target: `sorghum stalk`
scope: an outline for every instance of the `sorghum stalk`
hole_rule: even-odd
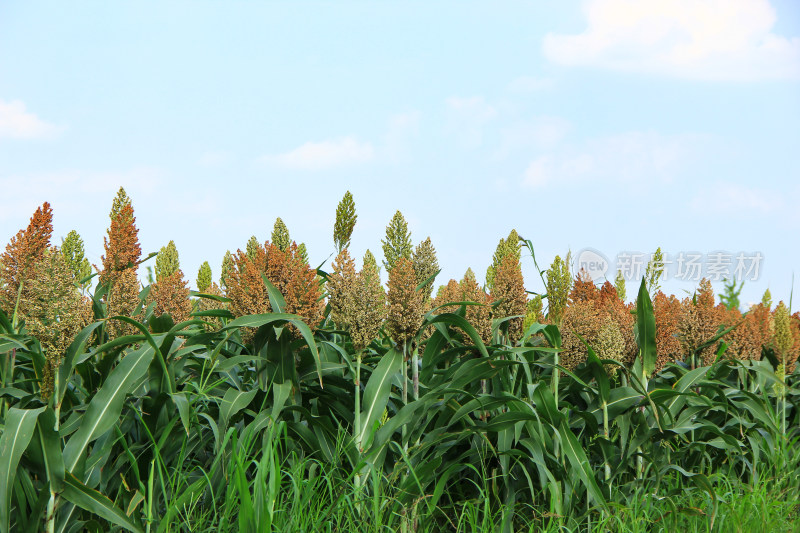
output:
[[[608,413],[607,402],[604,398],[602,403],[603,415],[603,419],[604,437],[609,441],[609,426]],[[604,465],[605,477],[607,483],[610,479],[610,466],[607,460],[606,460]]]
[[[356,354],[356,372],[354,381],[355,403],[355,423],[356,445],[359,451],[361,451],[361,407],[360,382],[360,374],[362,358],[362,350],[358,350]]]
[[[413,392],[413,396],[414,400],[419,400],[419,383],[418,352],[418,348],[414,348],[412,355],[412,374]]]
[[[55,523],[55,509],[57,501],[57,494],[53,491],[51,483],[50,496],[47,507],[46,522],[46,529],[47,533],[54,533]],[[53,392],[55,399],[54,403],[55,417],[54,429],[57,435],[60,428],[60,405],[58,383],[58,379],[54,379],[54,392]]]
[[[559,352],[555,350],[554,355],[554,365],[552,379],[552,390],[554,398],[556,411],[558,409],[558,398],[559,376],[560,372],[558,368],[559,360]]]
[[[359,454],[363,452],[361,439],[362,433],[361,406],[360,381],[360,374],[363,350],[359,349],[356,353],[356,371],[354,383],[355,395],[355,442],[356,448]],[[361,470],[355,474],[354,481],[357,490],[363,485],[363,475]]]
[[[407,368],[408,360],[407,356],[408,350],[407,341],[403,341],[403,351],[402,358],[403,356],[402,374],[403,386],[402,395],[403,403],[407,404],[408,393],[408,389],[407,385],[408,377]]]

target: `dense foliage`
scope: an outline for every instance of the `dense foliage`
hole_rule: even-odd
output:
[[[534,249],[514,231],[498,245],[483,288],[469,269],[460,283],[452,279],[430,298],[438,264],[430,238],[413,250],[405,221],[398,210],[383,242],[389,289],[382,287],[377,260],[368,251],[359,270],[348,249],[356,217],[350,193],[339,206],[333,246],[338,254],[330,273],[315,269],[278,218],[271,242],[252,241],[223,260],[219,285],[205,262],[198,275],[199,292],[189,292],[172,241],[156,256],[156,282],[143,288],[135,272],[142,261],[131,200],[121,189],[113,205],[105,252],[88,296],[82,241],[71,233],[69,252],[51,245],[52,212],[46,202],[0,255],[0,531],[364,531],[749,530],[749,524],[790,531],[800,493],[800,397],[796,368],[800,345],[800,315],[768,299],[746,311],[717,302],[708,281],[683,301],[658,291],[658,259],[631,304],[617,295],[624,283],[596,285],[583,273],[570,275],[569,254],[538,274],[547,294],[526,294],[521,265]]]

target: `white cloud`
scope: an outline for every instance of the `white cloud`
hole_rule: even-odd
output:
[[[266,156],[262,158],[265,162],[275,164],[289,169],[306,170],[320,170],[353,164],[364,163],[374,159],[374,150],[372,144],[368,142],[361,142],[352,137],[346,137],[338,139],[328,140],[318,142],[308,142],[286,153]]]
[[[477,146],[481,144],[483,139],[483,127],[497,116],[497,110],[481,97],[453,97],[445,99],[448,117],[448,129],[454,133],[465,144],[469,146]]]
[[[720,80],[793,79],[800,78],[800,38],[778,36],[771,31],[776,21],[775,11],[767,0],[583,0],[583,10],[588,26],[584,32],[576,35],[546,34],[543,43],[544,54],[550,60],[561,64],[589,66],[626,71],[646,72],[695,79]]]
[[[26,110],[25,104],[19,100],[14,100],[7,102],[0,99],[0,138],[29,139],[45,138],[55,136],[60,132],[62,128],[48,123],[42,120],[34,114]]]
[[[532,188],[538,188],[562,182],[586,182],[594,180],[605,182],[633,183],[657,180],[664,182],[670,182],[673,176],[701,138],[697,135],[688,134],[671,136],[664,136],[654,132],[641,132],[635,131],[591,140],[580,147],[567,147],[538,157],[529,164],[524,173],[523,185]]]

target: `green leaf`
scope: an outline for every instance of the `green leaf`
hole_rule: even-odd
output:
[[[643,277],[640,287],[639,293],[637,298],[636,313],[637,317],[636,326],[638,334],[637,339],[642,360],[644,374],[648,378],[652,375],[655,369],[657,355],[656,344],[656,324],[651,300],[646,287],[645,279]]]
[[[670,400],[666,402],[665,406],[670,412],[673,418],[676,417],[686,401],[684,393],[698,382],[704,378],[710,367],[699,367],[684,374],[673,387],[673,390],[681,394],[674,397]]]
[[[131,531],[139,533],[143,530],[135,523],[120,509],[108,498],[99,492],[88,487],[82,483],[72,474],[68,473],[65,478],[64,490],[61,496],[66,500],[90,512],[107,520],[112,524],[121,526]]]
[[[438,315],[434,315],[431,319],[427,321],[425,325],[432,325],[438,323],[443,323],[460,328],[467,334],[484,357],[489,357],[488,353],[485,346],[476,330],[474,328],[465,318],[453,313],[443,313]]]
[[[184,393],[172,393],[170,396],[178,411],[181,421],[188,437],[190,431],[189,424],[190,418],[188,401]]]
[[[12,407],[8,411],[2,436],[0,438],[0,531],[10,531],[10,512],[12,491],[18,464],[33,435],[38,417],[46,409],[43,407],[29,410]]]
[[[402,353],[393,348],[384,354],[367,382],[362,401],[362,413],[361,417],[362,423],[361,433],[356,436],[356,441],[366,448],[367,444],[366,437],[371,432],[374,425],[381,417],[389,399],[392,379],[400,370],[403,359]]]
[[[74,433],[66,444],[63,453],[66,472],[73,472],[88,444],[113,427],[119,420],[125,398],[145,374],[154,356],[153,346],[149,344],[139,349],[126,355],[114,369],[90,402],[82,418],[79,429]]]
[[[598,486],[591,467],[585,453],[577,439],[570,429],[566,420],[563,420],[558,430],[564,452],[570,463],[573,472],[575,472],[586,488],[591,498],[599,505],[608,511],[608,506],[603,495]]]
[[[75,364],[75,358],[78,353],[82,352],[91,335],[97,327],[101,326],[104,322],[98,321],[85,327],[75,338],[68,348],[60,366],[58,370],[57,379],[57,389],[58,395],[57,402],[61,402],[67,389],[66,385],[69,379]]]
[[[58,433],[55,429],[55,413],[52,407],[48,407],[37,419],[36,432],[36,439],[40,445],[47,475],[51,491],[58,493],[62,490],[65,472],[60,437]]]
[[[256,388],[246,392],[240,391],[234,388],[229,388],[226,392],[220,404],[220,422],[219,426],[222,431],[226,431],[231,417],[247,406],[252,400],[258,391]]]
[[[269,280],[263,272],[261,276],[264,283],[267,289],[271,307],[274,313],[284,313],[286,306],[285,300],[282,294]]]
[[[644,397],[641,393],[630,387],[618,387],[611,390],[609,396],[607,406],[609,419],[613,420],[618,416],[627,411],[632,407],[639,405]],[[598,421],[602,420],[602,406],[599,406],[590,411],[591,415],[595,416]]]
[[[320,355],[312,332],[308,325],[303,322],[302,318],[296,315],[283,313],[268,313],[270,314],[249,315],[238,318],[228,323],[221,331],[246,327],[258,328],[266,324],[272,324],[279,325],[285,322],[289,322],[295,326],[301,334],[306,342],[314,358],[316,364],[318,377],[321,387],[322,385],[322,371]]]

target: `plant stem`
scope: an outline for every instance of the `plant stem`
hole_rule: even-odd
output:
[[[559,352],[555,350],[554,355],[554,365],[552,379],[552,392],[554,397],[555,405],[556,410],[558,410],[559,396],[558,398],[559,376],[560,372],[558,368],[559,362]]]
[[[55,527],[55,511],[57,500],[57,495],[53,490],[51,482],[50,489],[50,496],[47,507],[46,520],[46,525],[45,529],[47,533],[54,533]],[[60,428],[60,407],[58,385],[57,379],[54,388],[54,396],[56,403],[54,410],[55,410],[55,418],[54,429],[57,434]]]
[[[604,436],[606,440],[609,440],[609,425],[608,416],[607,401],[604,399],[602,403],[603,415],[603,420]],[[610,479],[610,467],[607,458],[604,465],[605,475],[605,479],[607,483]]]
[[[403,341],[403,349],[402,380],[403,386],[402,395],[403,405],[407,404],[408,392],[408,388],[407,383],[408,379],[407,370],[407,341]]]
[[[418,356],[418,352],[417,348],[415,348],[412,355],[412,372],[413,392],[413,396],[414,400],[419,400],[419,379]]]
[[[355,430],[356,440],[355,440],[358,451],[361,452],[361,429],[362,431],[361,422],[361,409],[360,386],[360,374],[362,355],[362,350],[358,350],[356,354],[356,371],[354,383],[355,401]]]

